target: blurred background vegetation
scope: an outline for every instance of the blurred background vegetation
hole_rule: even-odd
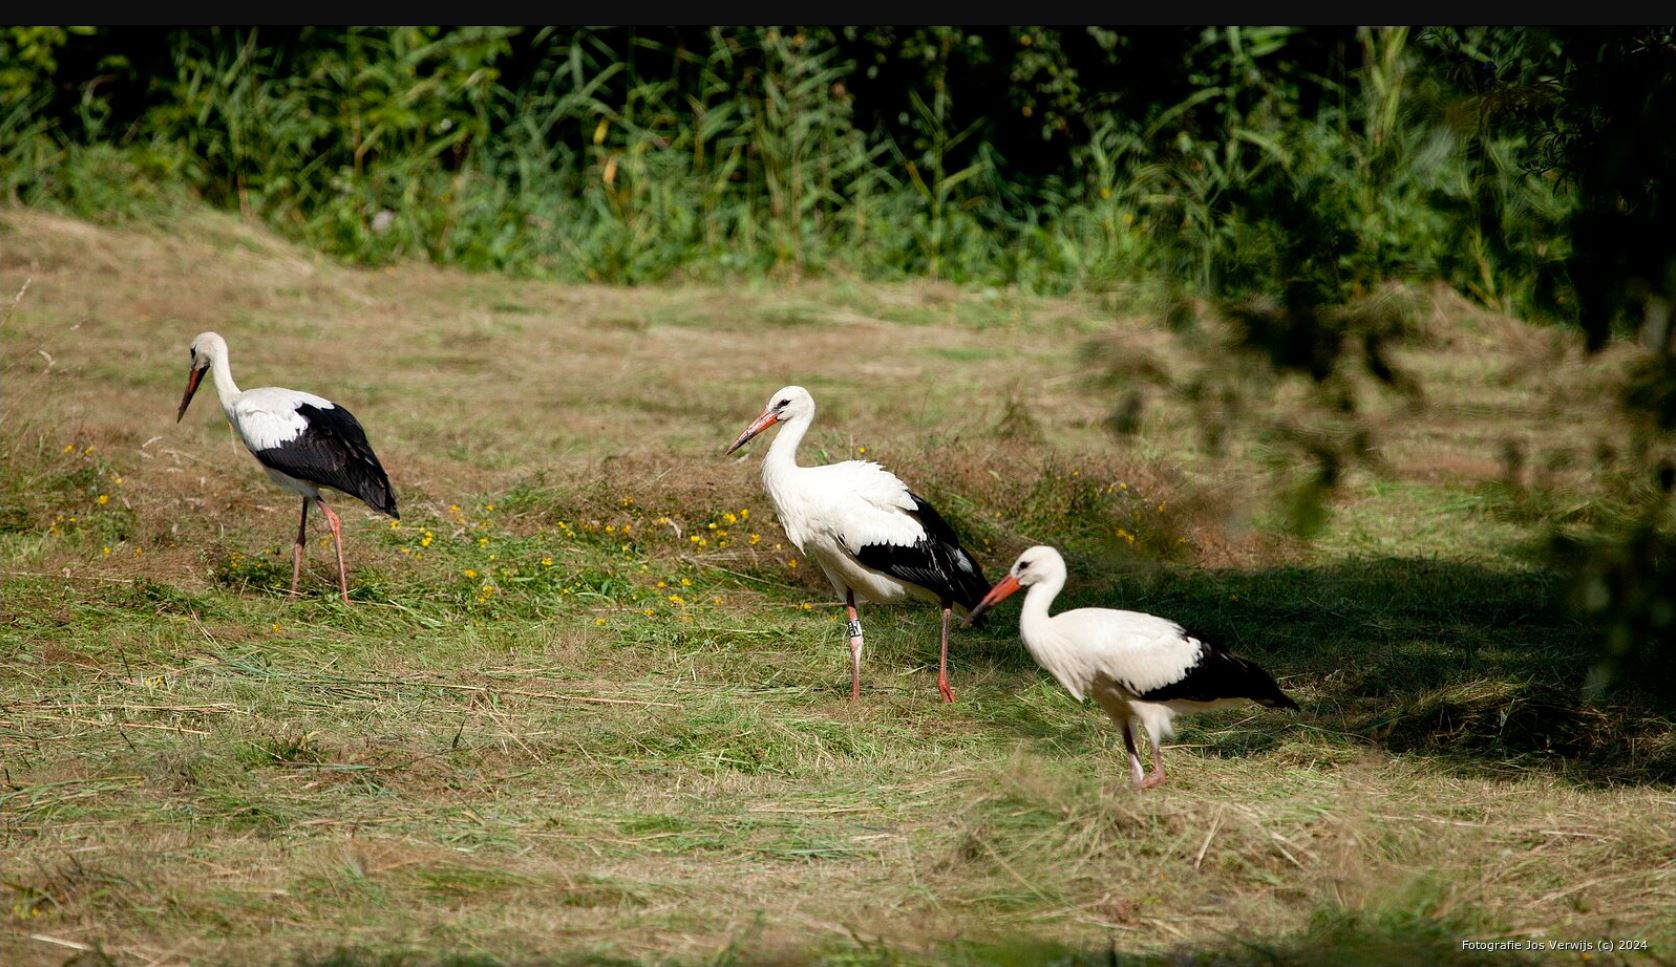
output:
[[[97,218],[123,217],[182,192],[261,218],[291,237],[356,262],[418,257],[469,268],[618,282],[771,270],[933,277],[1058,291],[1171,276],[1207,293],[1272,288],[1299,247],[1320,245],[1333,284],[1354,289],[1400,275],[1443,279],[1487,304],[1520,312],[1561,311],[1572,294],[1556,270],[1571,250],[1565,222],[1579,201],[1546,158],[1551,133],[1522,119],[1566,56],[1559,39],[1525,32],[1437,30],[922,28],[479,28],[158,30],[9,27],[0,36],[0,181],[9,197]],[[1291,201],[1316,231],[1301,239],[1264,209]]]
[[[414,258],[475,270],[615,283],[839,273],[875,279],[927,278],[1048,293],[1098,293],[1120,307],[1146,306],[1230,377],[1248,375],[1243,355],[1268,361],[1269,379],[1187,384],[1111,361],[1115,429],[1132,424],[1145,382],[1212,400],[1231,424],[1245,395],[1296,383],[1336,430],[1295,440],[1307,471],[1294,494],[1294,525],[1306,532],[1342,475],[1378,449],[1357,414],[1361,377],[1418,402],[1425,395],[1399,364],[1401,343],[1416,336],[1413,304],[1391,286],[1446,285],[1489,310],[1583,330],[1592,349],[1633,339],[1645,350],[1621,403],[1637,444],[1605,459],[1622,498],[1591,533],[1555,530],[1548,559],[1572,577],[1569,602],[1603,630],[1599,685],[1650,662],[1669,683],[1675,631],[1676,336],[1670,325],[1676,255],[1664,179],[1676,166],[1676,31],[1447,28],[564,28],[175,29],[0,27],[0,198],[101,220],[145,217],[188,202],[233,209],[315,249],[364,265]]]

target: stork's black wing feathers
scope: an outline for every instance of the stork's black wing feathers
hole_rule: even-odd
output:
[[[967,610],[976,606],[990,588],[976,560],[962,547],[953,529],[932,506],[917,495],[909,492],[916,508],[911,512],[926,530],[924,536],[912,545],[880,544],[863,545],[856,553],[857,560],[866,567],[927,589]]]
[[[304,403],[295,410],[306,421],[306,429],[293,439],[277,447],[254,451],[258,460],[272,469],[318,485],[328,486],[357,497],[377,511],[399,519],[395,497],[385,472],[367,440],[364,430],[351,413],[341,406],[320,408]]]
[[[1174,700],[1208,702],[1220,699],[1248,698],[1266,706],[1298,710],[1296,702],[1282,692],[1275,680],[1261,667],[1218,646],[1200,640],[1200,650],[1196,661],[1182,679],[1138,695],[1141,700],[1160,702]]]

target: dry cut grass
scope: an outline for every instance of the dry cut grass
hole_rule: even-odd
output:
[[[1551,604],[1552,581],[1524,551],[1538,524],[1495,496],[1504,442],[1580,441],[1527,486],[1592,500],[1583,442],[1603,438],[1604,394],[1624,353],[1587,361],[1569,339],[1430,296],[1437,338],[1405,351],[1430,388],[1427,406],[1378,415],[1387,474],[1353,474],[1323,534],[1304,542],[1267,526],[1282,448],[1258,434],[1207,442],[1199,409],[1167,394],[1151,398],[1132,437],[1113,438],[1103,352],[1131,352],[1179,375],[1199,363],[1150,322],[1083,301],[847,282],[615,289],[518,282],[412,267],[369,273],[332,266],[221,216],[115,229],[14,210],[0,218],[5,479],[0,524],[0,963],[15,964],[666,962],[1106,963],[1108,953],[1229,963],[1484,963],[1461,939],[1648,940],[1653,952],[1596,954],[1590,963],[1670,961],[1672,717],[1631,688],[1592,704],[1577,693],[1591,638]],[[718,454],[775,387],[808,385],[823,407],[804,459],[879,458],[937,501],[998,574],[1021,546],[1044,540],[1067,548],[1075,570],[1068,603],[1133,607],[1177,617],[1266,664],[1303,703],[1303,715],[1231,711],[1190,721],[1172,749],[1170,785],[1145,797],[1127,789],[1113,732],[1029,664],[1004,609],[991,628],[956,640],[954,706],[934,701],[934,615],[916,608],[870,610],[864,702],[849,706],[838,608],[771,521],[754,462]],[[314,545],[303,599],[286,600],[291,504],[263,481],[208,399],[173,423],[192,334],[223,331],[243,385],[290,384],[342,400],[363,420],[402,497],[402,524],[346,512],[356,605],[334,602],[327,549]]]

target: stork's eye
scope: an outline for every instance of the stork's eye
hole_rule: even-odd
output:
[[[1020,561],[1018,564],[1018,568],[1020,572],[1027,570],[1029,566],[1029,561]]]
[[[782,399],[775,404],[777,409],[782,409],[788,406],[791,401],[788,399]]]

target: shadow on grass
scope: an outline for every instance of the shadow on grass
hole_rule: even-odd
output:
[[[1665,679],[1626,683],[1597,702],[1584,699],[1582,685],[1597,655],[1594,631],[1556,606],[1554,579],[1541,573],[1500,570],[1453,562],[1382,558],[1315,567],[1288,567],[1256,571],[1135,570],[1103,586],[1076,580],[1056,604],[1056,611],[1089,606],[1123,608],[1162,615],[1265,666],[1304,707],[1302,721],[1331,735],[1401,753],[1424,753],[1469,771],[1502,774],[1534,768],[1557,771],[1584,783],[1676,782],[1676,669]],[[985,631],[965,631],[958,654],[1006,675],[1035,668],[1017,639],[1016,610],[1008,604]],[[1275,745],[1297,719],[1263,714],[1234,734],[1210,740],[1211,754],[1244,756]],[[1041,738],[1044,722],[1019,722],[1020,731]]]
[[[1152,953],[1128,952],[1117,947],[1077,948],[1047,941],[1023,939],[1000,942],[960,942],[925,952],[921,947],[901,948],[881,943],[854,942],[802,950],[759,950],[748,940],[738,940],[717,955],[690,961],[659,959],[655,962],[774,967],[868,967],[949,965],[955,967],[1078,967],[1209,965],[1228,967],[1400,967],[1422,963],[1446,967],[1480,967],[1491,960],[1498,965],[1528,965],[1577,962],[1577,952],[1534,952],[1516,949],[1463,949],[1463,941],[1477,941],[1479,935],[1469,928],[1407,916],[1389,918],[1338,912],[1318,915],[1307,930],[1282,938],[1232,939],[1216,946],[1183,947]],[[485,954],[447,954],[425,951],[373,951],[345,949],[325,955],[280,962],[292,967],[565,967],[572,965],[635,965],[643,962],[596,953],[548,959],[507,959]],[[1627,963],[1620,955],[1595,951],[1589,962],[1606,967]],[[115,962],[93,953],[75,961],[78,967],[102,967]]]

